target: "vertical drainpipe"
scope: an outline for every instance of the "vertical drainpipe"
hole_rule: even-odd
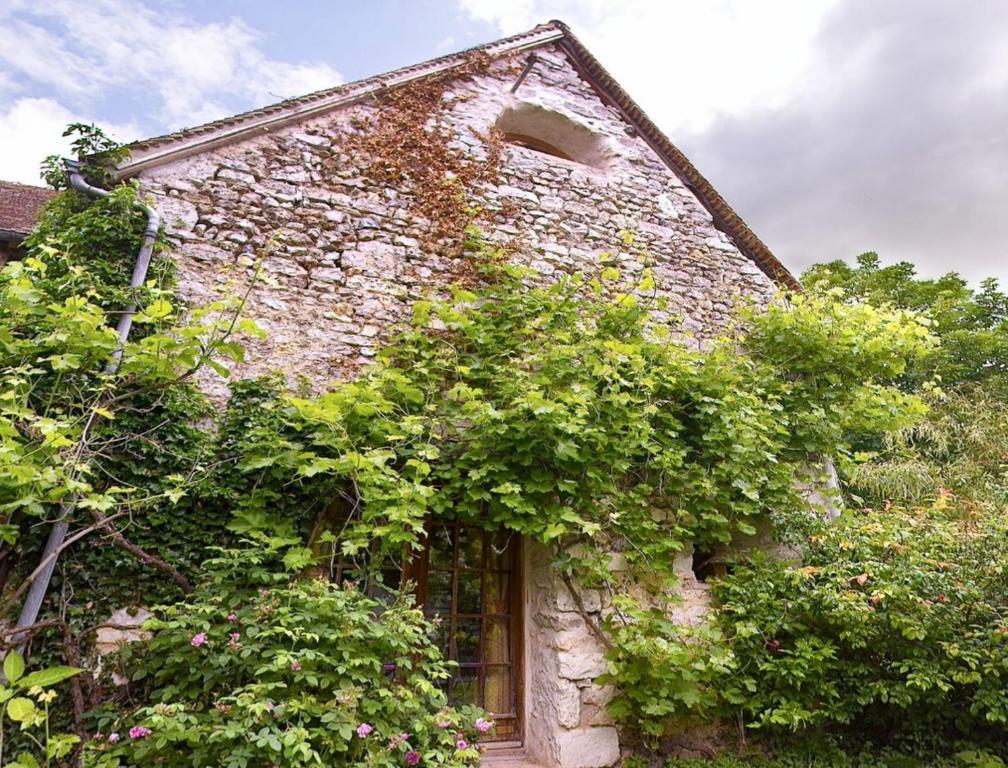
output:
[[[136,259],[130,284],[131,302],[123,311],[117,324],[118,343],[116,349],[104,368],[104,374],[111,376],[118,370],[137,308],[136,291],[144,284],[161,222],[160,216],[154,208],[137,201],[137,206],[147,215],[147,223],[143,236],[143,241]],[[67,502],[61,505],[58,519],[52,525],[41,559],[45,564],[31,584],[16,625],[14,629],[24,629],[35,623],[44,600],[57,562],[60,549],[64,542],[69,528],[69,519],[75,508],[75,503]],[[64,163],[71,188],[93,198],[106,197],[110,192],[89,184],[82,175],[83,162],[65,159]],[[12,636],[16,648],[22,651],[26,641],[23,632]]]

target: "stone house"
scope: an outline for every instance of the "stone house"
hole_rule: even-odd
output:
[[[643,268],[642,252],[650,254],[655,280],[686,335],[701,344],[728,320],[739,297],[761,301],[798,283],[703,177],[561,22],[552,22],[491,44],[136,144],[118,172],[121,179],[136,179],[162,214],[174,239],[182,296],[197,304],[244,284],[259,262],[268,279],[253,286],[246,312],[267,330],[269,338],[254,343],[232,375],[247,376],[277,369],[317,390],[360,369],[398,322],[408,317],[411,301],[463,274],[466,259],[439,239],[431,202],[410,182],[380,177],[360,135],[380,134],[389,109],[409,110],[408,93],[426,84],[440,84],[419,128],[443,131],[456,166],[443,175],[460,178],[488,238],[517,242],[514,255],[543,275],[597,269],[601,252],[631,273]],[[485,763],[590,768],[615,765],[621,757],[620,734],[604,710],[611,692],[593,682],[605,669],[603,654],[573,600],[550,569],[548,552],[514,538],[444,523],[431,530],[419,586],[421,602],[446,619],[445,648],[461,665],[449,692],[453,700],[479,703],[496,714],[499,742],[486,751]],[[680,563],[687,618],[702,614],[706,592],[685,552]],[[605,610],[608,596],[587,590],[580,598],[590,615]],[[226,398],[226,382],[208,378],[202,384],[216,397]],[[633,248],[616,237],[622,229],[636,234]],[[392,122],[387,138],[410,127]]]

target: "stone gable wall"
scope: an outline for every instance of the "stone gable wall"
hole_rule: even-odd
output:
[[[408,316],[412,300],[448,285],[464,269],[461,260],[429,248],[431,224],[411,213],[409,190],[383,188],[365,176],[361,159],[339,158],[342,137],[374,106],[360,105],[144,172],[140,179],[176,237],[181,294],[196,305],[244,288],[261,252],[266,279],[253,289],[246,312],[266,330],[269,338],[250,344],[246,361],[231,374],[242,378],[280,369],[293,387],[302,381],[315,392],[367,365],[384,339]],[[491,238],[519,242],[516,257],[544,276],[600,269],[600,253],[610,252],[626,273],[642,270],[641,248],[650,254],[659,295],[668,298],[667,320],[697,345],[718,332],[730,318],[739,296],[765,302],[776,290],[770,279],[718,231],[699,201],[614,111],[603,104],[558,50],[546,48],[516,94],[509,93],[522,59],[496,62],[488,72],[458,86],[467,95],[449,113],[459,146],[477,155],[484,150],[480,139],[506,109],[541,108],[593,133],[596,168],[509,144],[503,151],[500,185],[481,189],[475,201],[491,211],[509,211],[508,217],[484,229]],[[549,566],[548,554],[530,546],[526,556],[526,749],[540,765],[579,768],[610,766],[620,758],[619,734],[604,711],[611,691],[593,682],[604,669],[602,652]],[[680,568],[688,621],[703,613],[707,593],[694,580],[685,556]],[[215,397],[226,398],[226,383],[208,376],[201,384]],[[586,607],[598,617],[607,598],[596,592],[584,596]],[[637,234],[636,245],[628,250],[617,237],[621,229]]]
[[[301,374],[317,389],[349,375],[370,360],[381,341],[408,313],[410,302],[426,292],[448,284],[461,268],[458,260],[425,249],[431,223],[411,214],[409,191],[385,189],[369,180],[350,157],[331,162],[354,119],[374,108],[358,105],[311,121],[143,172],[140,179],[177,238],[182,296],[197,303],[241,288],[258,253],[268,253],[263,265],[268,281],[255,288],[246,312],[265,328],[269,338],[252,346],[237,375],[248,376],[274,369],[285,371],[292,383]],[[450,112],[460,146],[479,154],[483,135],[506,108],[528,103],[558,112],[600,137],[609,154],[608,168],[601,170],[512,145],[505,146],[501,167],[502,185],[482,190],[475,202],[495,211],[504,206],[515,214],[485,230],[493,238],[520,242],[519,258],[548,277],[556,272],[597,271],[600,253],[611,251],[629,273],[642,267],[640,256],[623,248],[617,236],[622,229],[637,234],[637,245],[651,253],[660,294],[668,297],[672,324],[699,338],[710,336],[728,320],[738,295],[767,298],[775,289],[770,279],[714,227],[708,213],[642,139],[628,135],[626,124],[582,81],[562,54],[547,49],[513,96],[514,62],[497,62],[486,75],[460,85],[467,97]],[[223,395],[223,382],[205,383]]]

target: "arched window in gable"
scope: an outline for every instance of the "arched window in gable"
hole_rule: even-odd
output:
[[[506,143],[543,154],[599,169],[605,169],[614,155],[605,138],[584,125],[559,112],[534,104],[522,102],[505,108],[497,119],[495,126],[501,133]]]

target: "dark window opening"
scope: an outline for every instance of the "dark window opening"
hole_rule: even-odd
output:
[[[692,561],[692,570],[698,581],[703,582],[726,576],[729,571],[729,565],[723,554],[709,549],[694,549]]]
[[[569,161],[573,161],[572,157],[560,149],[553,145],[531,136],[517,133],[505,133],[504,138],[505,142],[538,152],[557,157]]]

